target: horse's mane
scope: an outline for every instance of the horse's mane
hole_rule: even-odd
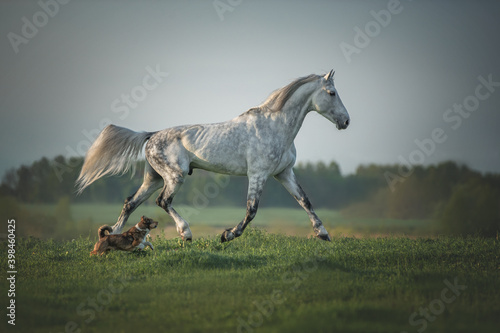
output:
[[[299,88],[303,85],[310,82],[320,79],[323,76],[312,74],[307,76],[298,78],[289,84],[281,88],[274,91],[260,106],[252,108],[248,111],[257,111],[268,110],[272,112],[276,112],[280,111],[293,94]]]

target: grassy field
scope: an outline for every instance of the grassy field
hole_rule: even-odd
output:
[[[356,238],[335,236],[330,243],[308,238],[271,234],[252,227],[241,237],[230,243],[220,244],[217,237],[197,238],[191,243],[185,243],[177,238],[167,239],[161,233],[152,239],[157,250],[133,253],[113,252],[106,257],[88,257],[95,238],[81,238],[71,241],[51,241],[18,238],[16,246],[16,327],[7,326],[5,315],[2,321],[3,332],[300,332],[499,332],[500,322],[500,253],[498,240],[475,238]],[[4,277],[1,284],[4,307],[6,303],[7,282]],[[7,243],[1,242],[2,253],[7,253]],[[6,254],[1,259],[2,268],[7,266]]]

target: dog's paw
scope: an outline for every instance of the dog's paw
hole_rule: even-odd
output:
[[[154,249],[153,245],[149,242],[143,242],[142,244],[144,249],[148,248],[147,247],[151,248],[151,250],[155,250]]]

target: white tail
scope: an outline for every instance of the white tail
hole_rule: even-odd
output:
[[[78,180],[76,181],[77,191],[80,194],[85,188],[98,179],[106,175],[113,175],[126,173],[130,168],[140,154],[145,143],[155,132],[135,132],[131,130],[113,125],[109,125],[103,130],[87,152]]]

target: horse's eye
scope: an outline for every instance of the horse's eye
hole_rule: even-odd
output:
[[[328,91],[329,95],[334,96],[335,96],[335,91]]]

